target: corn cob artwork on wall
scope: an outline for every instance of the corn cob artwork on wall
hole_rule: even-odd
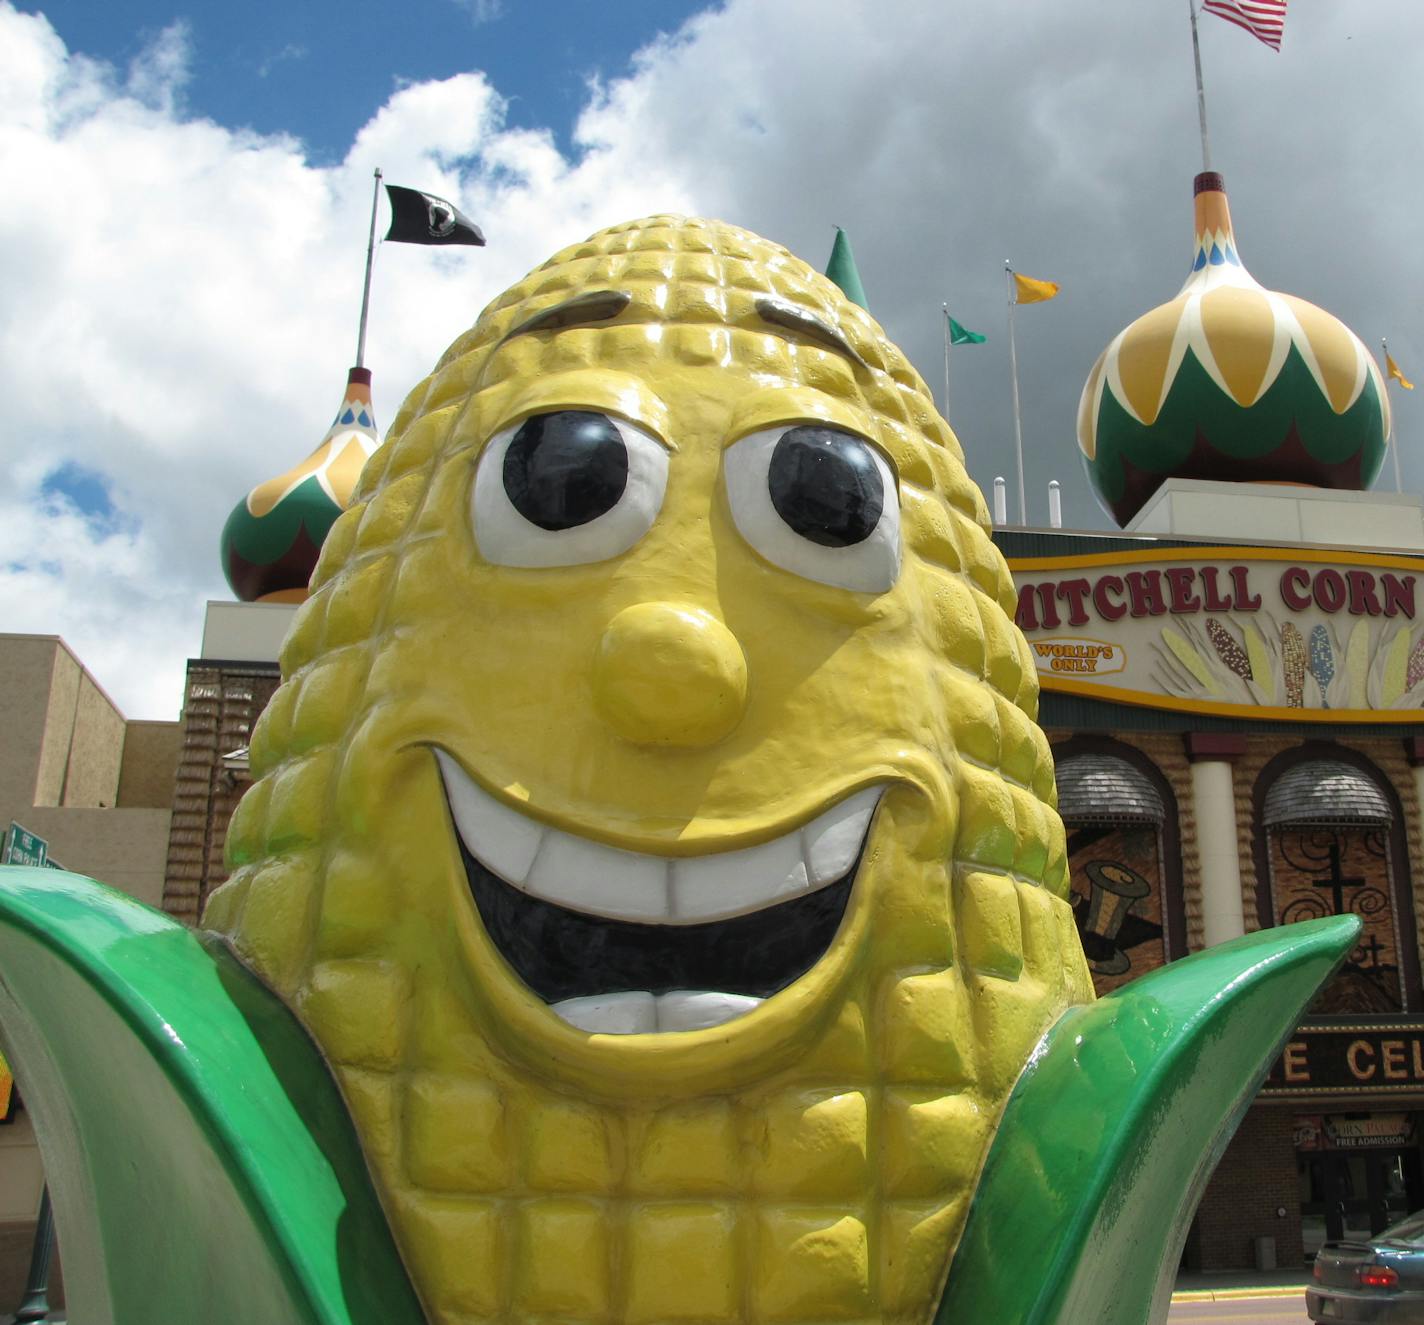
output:
[[[1033,1046],[1066,1009],[1093,998],[1072,915],[1050,749],[1035,721],[1038,681],[1013,617],[1014,589],[958,444],[917,374],[867,313],[782,248],[721,222],[658,216],[605,230],[555,256],[493,302],[409,397],[331,534],[282,654],[284,682],[251,737],[254,778],[227,838],[232,874],[204,918],[303,1021],[333,1067],[417,1291],[432,1322],[926,1322],[933,1316],[997,1120]]]

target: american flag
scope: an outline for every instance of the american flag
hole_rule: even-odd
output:
[[[1285,17],[1286,0],[1203,0],[1202,9],[1240,26],[1279,53]]]

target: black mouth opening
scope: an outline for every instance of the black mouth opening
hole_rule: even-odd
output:
[[[845,875],[811,893],[740,916],[689,925],[646,924],[585,914],[523,893],[486,868],[456,834],[473,897],[489,937],[521,980],[548,1004],[576,997],[634,991],[711,990],[766,998],[793,983],[823,956],[841,923],[865,846]]]

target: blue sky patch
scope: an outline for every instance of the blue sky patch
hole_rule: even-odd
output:
[[[53,509],[67,505],[78,511],[97,534],[116,533],[125,521],[113,500],[108,479],[101,473],[67,460],[44,476],[39,489],[41,499],[48,508]]]
[[[550,128],[563,152],[570,152],[573,125],[587,102],[589,79],[608,81],[631,73],[631,56],[661,33],[674,34],[693,13],[718,7],[712,0],[627,0],[595,5],[586,0],[540,0],[538,4],[474,0],[433,0],[412,6],[313,0],[297,5],[261,0],[242,5],[201,5],[184,14],[164,0],[131,0],[121,5],[63,3],[43,6],[43,12],[70,49],[125,69],[177,22],[189,49],[188,78],[178,95],[187,113],[266,134],[294,133],[306,143],[312,164],[327,164],[344,159],[356,134],[397,87],[482,69],[508,104],[507,125],[518,128]],[[41,6],[21,0],[18,8],[39,13]]]

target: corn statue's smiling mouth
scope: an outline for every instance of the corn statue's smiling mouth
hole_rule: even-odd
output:
[[[569,1025],[588,1032],[619,1034],[689,1031],[720,1025],[743,1015],[808,971],[827,950],[844,916],[882,786],[860,789],[806,824],[758,846],[683,859],[621,850],[534,821],[483,791],[445,751],[434,749],[474,901],[490,940],[524,984]]]

